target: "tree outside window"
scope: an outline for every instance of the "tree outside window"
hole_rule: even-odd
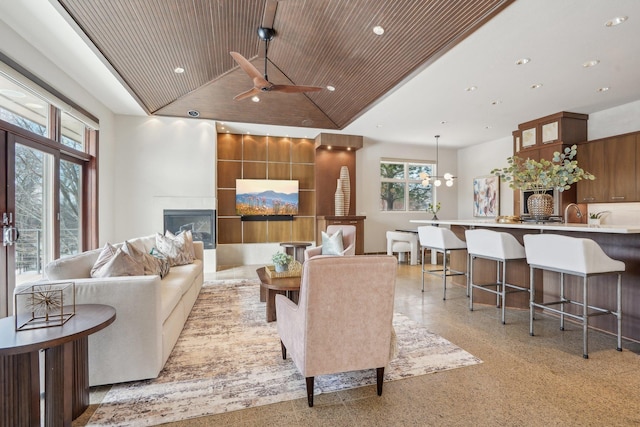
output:
[[[380,207],[382,211],[410,212],[426,210],[429,203],[433,203],[434,197],[432,185],[423,186],[420,177],[420,173],[424,172],[435,176],[434,165],[430,163],[391,161],[380,161],[381,192]]]

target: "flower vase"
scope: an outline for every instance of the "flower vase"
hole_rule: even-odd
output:
[[[553,197],[548,194],[534,194],[529,196],[527,200],[527,206],[529,214],[533,217],[538,219],[542,219],[550,217],[553,213],[554,204]]]
[[[344,211],[343,215],[349,215],[350,209],[350,198],[351,194],[350,187],[350,182],[349,171],[347,166],[342,166],[340,172],[340,176],[341,186],[344,197]]]
[[[588,225],[595,226],[599,226],[601,223],[601,219],[599,218],[589,218],[588,221]]]
[[[335,198],[335,216],[344,216],[344,205],[345,197],[342,188],[340,179],[337,179],[337,186],[334,198]]]
[[[288,264],[274,264],[276,273],[277,272],[280,273],[288,271]]]

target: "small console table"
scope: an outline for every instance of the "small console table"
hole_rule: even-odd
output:
[[[75,315],[62,325],[44,328],[15,331],[15,320],[13,316],[0,319],[0,392],[0,425],[20,427],[24,426],[37,427],[41,426],[40,402],[39,350],[45,350],[44,389],[44,426],[72,426],[72,420],[82,414],[89,404],[88,351],[88,336],[109,326],[116,319],[116,310],[111,306],[95,304],[76,305]]]

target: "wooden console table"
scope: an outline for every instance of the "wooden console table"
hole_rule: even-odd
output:
[[[75,315],[61,326],[15,331],[15,320],[13,316],[0,319],[0,426],[41,426],[40,398],[39,350],[45,350],[44,395],[45,406],[44,426],[71,426],[72,420],[82,414],[89,404],[88,336],[110,325],[116,318],[115,308],[105,305],[89,304],[76,306]]]

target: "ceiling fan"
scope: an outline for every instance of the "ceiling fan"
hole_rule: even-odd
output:
[[[289,85],[273,84],[268,80],[267,71],[267,60],[268,44],[273,38],[276,32],[271,28],[259,27],[258,32],[259,38],[265,42],[265,62],[264,75],[262,75],[258,69],[239,53],[235,52],[230,52],[231,55],[245,73],[252,79],[254,86],[252,89],[241,93],[235,96],[233,100],[240,100],[257,95],[263,92],[276,92],[291,93],[314,92],[320,91],[324,88],[315,86]]]

